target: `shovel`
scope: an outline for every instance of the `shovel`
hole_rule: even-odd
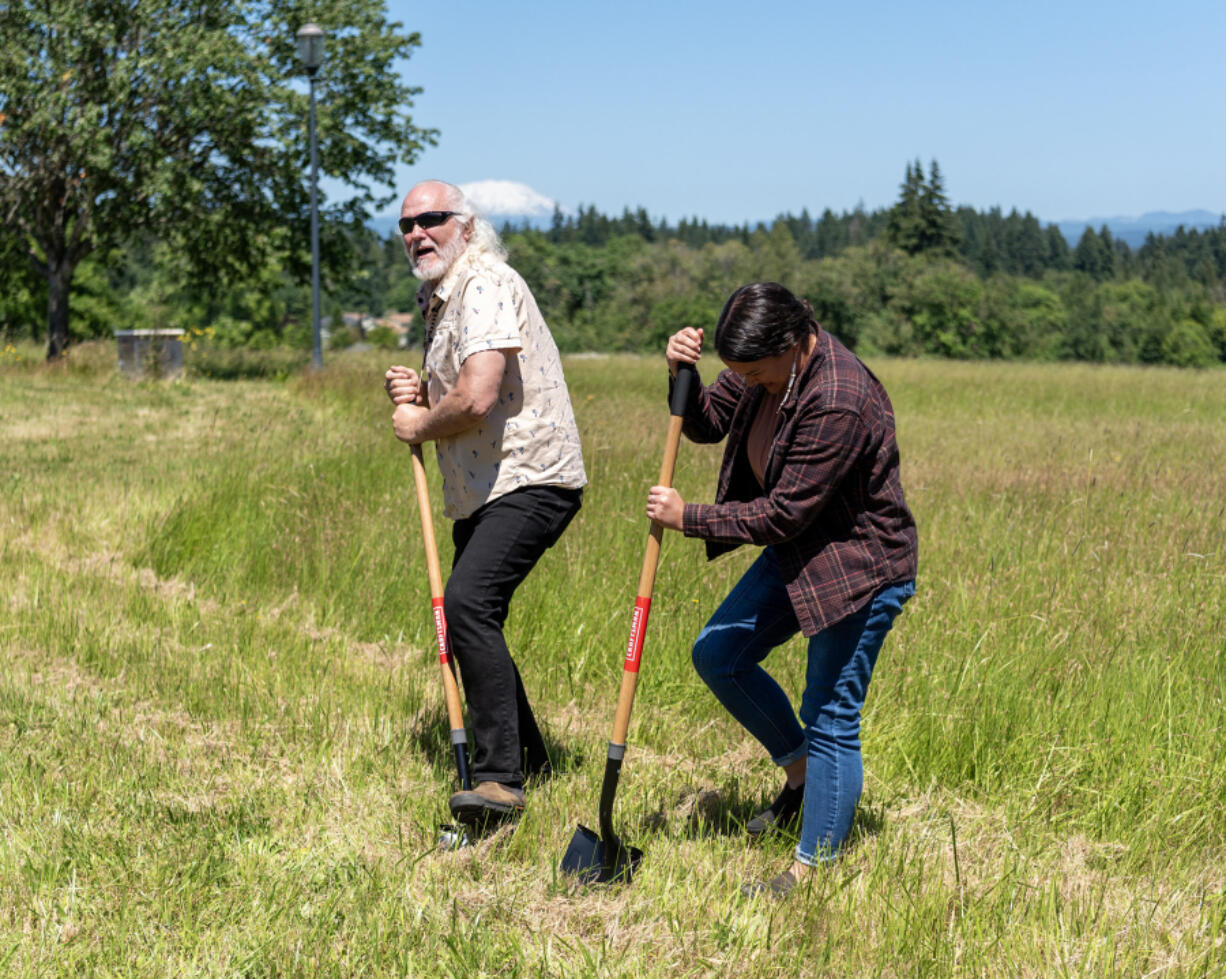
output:
[[[426,556],[434,624],[452,744],[461,788],[469,791],[472,787],[468,764],[467,736],[457,683],[452,666],[444,608],[443,585],[432,518],[421,445],[411,445],[412,464]],[[467,838],[463,831],[448,824],[442,828],[442,843],[448,848],[458,848],[467,844]]]
[[[562,872],[578,876],[584,883],[629,883],[643,855],[641,850],[624,844],[615,833],[612,824],[612,811],[626,745],[626,736],[634,698],[659,556],[663,526],[652,520],[637,592],[611,740],[609,744],[599,806],[600,836],[580,823],[561,862]],[[671,487],[684,413],[695,371],[692,365],[681,364],[670,399],[670,420],[658,485]]]

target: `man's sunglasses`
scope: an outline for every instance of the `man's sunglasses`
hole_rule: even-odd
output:
[[[400,217],[398,224],[399,230],[403,236],[412,233],[415,225],[427,230],[437,227],[444,223],[447,219],[460,213],[453,211],[427,211],[412,217]]]

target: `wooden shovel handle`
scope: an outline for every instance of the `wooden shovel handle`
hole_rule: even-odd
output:
[[[624,746],[637,683],[639,665],[658,565],[663,526],[652,520],[639,581],[634,612],[611,739],[613,745]],[[674,473],[685,409],[691,385],[696,382],[696,371],[692,366],[682,364],[679,370],[670,400],[670,416],[663,458],[657,485],[671,487]]]
[[[411,446],[417,501],[422,527],[422,535],[426,556],[436,638],[438,649],[449,725],[452,731],[463,731],[465,727],[458,686],[450,664],[450,651],[443,605],[444,590],[433,523],[425,469],[421,446],[416,444]]]

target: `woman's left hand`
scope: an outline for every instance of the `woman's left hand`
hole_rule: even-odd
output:
[[[662,486],[652,486],[649,491],[646,512],[648,518],[667,528],[679,531],[683,530],[684,501],[674,488]]]

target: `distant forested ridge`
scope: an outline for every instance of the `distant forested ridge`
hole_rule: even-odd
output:
[[[556,213],[550,229],[503,228],[515,266],[529,279],[562,344],[570,349],[659,347],[678,326],[713,322],[727,294],[745,281],[774,278],[810,300],[821,323],[862,354],[933,355],[957,358],[1015,358],[1206,366],[1226,360],[1226,218],[1217,228],[1150,237],[1135,252],[1104,228],[1088,228],[1073,248],[1053,223],[1043,228],[1033,214],[950,207],[935,160],[926,175],[919,161],[908,165],[897,204],[887,210],[785,214],[755,227],[712,225],[698,218],[654,225],[642,210],[610,218],[587,206],[571,217]]]
[[[895,205],[881,210],[786,214],[750,227],[712,224],[696,216],[670,224],[639,209],[611,217],[586,204],[568,216],[556,210],[549,227],[503,226],[512,264],[528,280],[561,348],[567,351],[656,351],[683,325],[712,325],[729,292],[747,281],[779,280],[811,303],[821,324],[863,355],[1007,358],[1210,366],[1226,361],[1226,218],[1215,228],[1152,235],[1135,251],[1104,227],[1087,229],[1073,246],[1053,223],[1044,227],[1032,214],[951,206],[938,163],[908,163]],[[138,240],[84,265],[73,303],[74,336],[106,335],[119,326],[176,324],[204,330],[235,344],[303,343],[309,319],[309,294],[275,268],[220,295],[167,277],[152,241]],[[373,316],[414,309],[415,288],[399,237],[351,227],[344,231],[357,258],[346,277],[324,282],[330,323],[339,325],[342,313],[359,312]],[[38,282],[18,281],[0,300],[0,328],[9,336],[37,335]]]

